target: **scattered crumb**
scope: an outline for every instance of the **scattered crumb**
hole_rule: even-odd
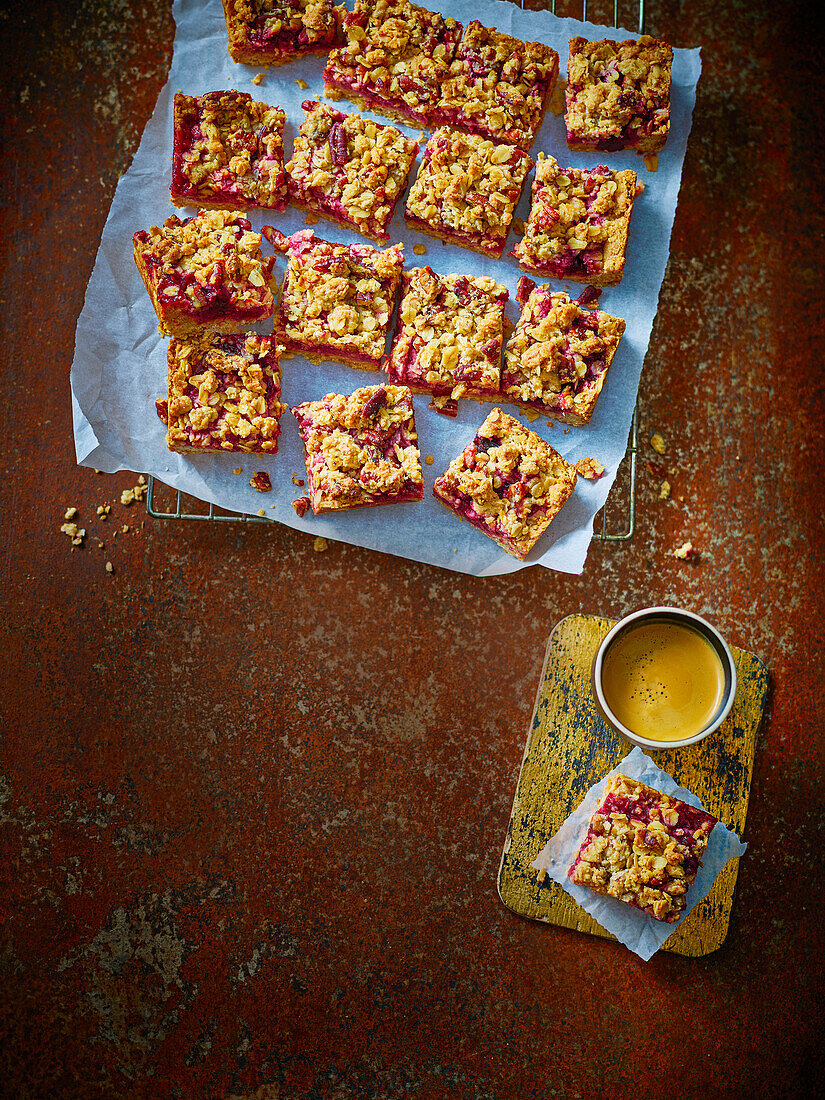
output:
[[[415,255],[421,256],[426,254],[427,250],[426,246],[420,243],[418,243],[413,246],[413,251]]]
[[[109,514],[111,509],[111,505],[105,504],[97,507],[96,511],[101,520],[105,521]]]
[[[660,500],[665,500],[669,499],[671,492],[671,487],[670,483],[665,479],[660,486],[659,497]]]
[[[292,481],[293,485],[303,487],[305,484],[305,480],[297,475],[298,474],[292,473]]]
[[[570,430],[569,426],[564,429],[564,434],[568,434]]]
[[[60,531],[70,537],[72,546],[81,546],[86,535],[86,530],[78,527],[77,523],[65,523],[60,527]]]
[[[262,508],[258,510],[257,515],[261,517],[265,517],[265,509]]]
[[[574,465],[574,467],[579,475],[588,480],[597,480],[601,478],[605,471],[605,466],[593,457],[587,457],[577,461]]]
[[[457,548],[453,548],[453,553],[457,553]]]
[[[656,172],[658,168],[658,154],[654,153],[648,153],[643,156],[643,162],[647,170],[651,172]]]
[[[425,461],[428,466],[431,466],[434,462],[434,456],[432,455],[427,455]]]
[[[64,516],[65,520],[72,520],[76,517],[78,513],[78,509],[75,507],[69,507],[66,511]]]
[[[105,568],[106,572],[110,574],[113,573],[113,565],[111,561],[107,561],[105,565]]]
[[[130,529],[128,525],[124,524],[121,529],[122,534],[123,533],[128,533]]]
[[[238,475],[242,474],[243,471],[241,467],[239,467],[233,469],[233,473],[234,475]]]
[[[138,485],[131,489],[123,490],[121,494],[120,503],[125,506],[128,506],[135,502],[139,502],[145,499],[147,488],[141,475],[138,481]]]
[[[664,455],[666,452],[666,446],[663,437],[658,433],[654,433],[650,439],[650,445],[654,451],[660,455]]]
[[[305,515],[311,503],[307,496],[303,496],[292,502],[293,509],[298,517],[301,518]]]
[[[566,80],[559,79],[550,100],[548,106],[551,113],[558,116],[564,113],[565,109],[565,96]]]
[[[653,476],[659,479],[664,479],[667,475],[668,472],[664,466],[652,460],[648,460],[646,463],[646,467]]]
[[[306,90],[309,86],[303,79],[299,78],[294,81],[301,90]]]
[[[266,472],[261,471],[253,474],[249,483],[252,488],[259,492],[263,493],[272,491],[272,485],[270,477]]]
[[[252,78],[253,85],[258,86],[261,84],[264,78],[264,73],[260,72],[256,76]]]
[[[101,550],[105,549],[105,545],[102,541],[98,540],[97,545],[98,549]]]
[[[422,130],[418,135],[418,140],[419,142],[423,141],[427,141],[428,137],[426,132]]]
[[[674,557],[681,560],[695,560],[699,557],[698,552],[690,541],[686,541],[683,545],[672,552]]]
[[[311,213],[307,213],[304,219],[304,224],[311,226],[317,224],[319,219],[315,214]]]
[[[155,404],[157,416],[163,423],[168,425],[168,399],[156,399]]]
[[[321,552],[328,550],[328,544],[327,539],[321,536],[318,536],[314,539],[313,546],[314,551]]]
[[[525,231],[525,224],[522,218],[516,216],[512,221],[512,228],[516,234],[522,236]]]
[[[528,409],[526,410],[522,410],[528,422],[531,423],[538,419],[540,414],[536,410]]]
[[[645,189],[645,185],[642,181],[638,181],[634,193],[634,197],[636,198],[640,197],[643,193]]]
[[[139,475],[138,480],[138,484],[142,486],[147,484],[146,483],[146,479],[144,475]]]

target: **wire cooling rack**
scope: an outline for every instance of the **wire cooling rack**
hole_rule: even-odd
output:
[[[627,450],[606,504],[594,521],[594,540],[608,543],[630,541],[635,531],[637,469],[637,411],[634,411]],[[171,488],[149,475],[146,503],[147,515],[157,519],[206,521],[229,523],[270,523],[275,521],[266,517],[230,512]],[[520,8],[530,10],[547,10],[556,15],[598,22],[611,19],[614,27],[626,22],[630,25],[631,17],[638,14],[638,34],[644,32],[645,0],[638,0],[638,4],[621,4],[619,0],[578,0],[539,2],[532,0],[518,0]]]

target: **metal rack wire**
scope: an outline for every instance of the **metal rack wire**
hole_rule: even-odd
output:
[[[637,471],[637,425],[638,411],[634,410],[627,449],[608,500],[594,522],[594,540],[607,543],[630,541],[635,531]],[[269,517],[229,512],[173,489],[149,475],[146,503],[147,514],[154,519],[195,520],[229,523],[274,523]],[[546,6],[551,13],[568,16],[573,14],[563,2],[558,6],[566,10],[557,11],[557,0],[550,0]],[[644,33],[645,0],[638,0],[638,34]],[[622,9],[619,0],[612,0],[613,25],[618,27]],[[598,8],[595,19],[608,7],[608,3],[593,1],[590,8]],[[588,21],[588,0],[582,0],[580,19]],[[537,6],[518,0],[522,10],[540,10]]]

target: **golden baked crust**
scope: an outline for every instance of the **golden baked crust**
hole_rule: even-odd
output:
[[[552,93],[558,75],[559,57],[555,50],[541,43],[523,41],[473,21],[465,28],[456,56],[450,66],[449,78],[443,83],[438,103],[432,115],[432,123],[479,134],[494,141],[514,144],[528,152],[542,124],[548,99]]]
[[[602,311],[583,309],[565,293],[553,291],[545,286],[533,290],[524,306],[521,316],[504,352],[501,387],[503,398],[529,409],[534,409],[563,423],[579,426],[589,423],[625,328],[625,321]]]
[[[161,227],[155,226],[132,235],[135,261],[157,314],[161,330],[168,335],[186,336],[207,329],[219,332],[237,332],[271,315],[273,308],[272,276],[273,258],[263,259],[260,252],[261,234],[252,231],[249,221],[238,211],[203,210],[183,222],[174,214]]]
[[[664,41],[644,35],[637,40],[589,42],[579,36],[570,40],[566,92],[566,113],[567,139],[570,150],[614,150],[634,147],[641,153],[659,152],[665,144],[670,126],[670,99],[672,48]]]
[[[279,418],[286,408],[280,401],[280,348],[270,337],[249,333],[234,335],[205,333],[186,340],[171,339],[167,352],[168,366],[167,445],[170,451],[201,454],[222,451],[254,453],[276,453],[278,448]]]
[[[285,209],[287,192],[283,156],[284,110],[253,100],[250,94],[233,90],[212,92],[199,97],[176,93],[174,103],[174,140],[171,194],[172,202],[179,206],[196,206],[209,209],[243,209],[259,207],[281,211]]]
[[[501,256],[524,181],[533,163],[530,157],[517,147],[495,143],[479,135],[463,133],[444,127],[434,132],[427,144],[420,169],[408,196],[405,214],[408,227],[496,258]]]
[[[587,834],[568,873],[571,880],[600,894],[612,897],[644,911],[657,920],[672,923],[678,920],[686,908],[685,895],[695,879],[711,833],[718,821],[714,816],[619,773],[608,782],[602,802],[590,820]]]
[[[539,153],[533,185],[530,214],[523,238],[510,253],[523,269],[536,274],[601,286],[616,285],[623,278],[629,225],[637,186],[637,175],[630,170],[613,171],[603,165],[593,169],[561,168],[553,157]]]
[[[546,442],[516,419],[495,408],[478,430],[474,440],[434,483],[434,495],[452,511],[488,535],[509,554],[523,561],[574,491],[577,476],[574,468]]]
[[[286,63],[306,54],[326,54],[340,39],[340,29],[343,16],[343,5],[336,7],[331,0],[222,0],[228,35],[228,50],[234,61],[247,64],[274,66]]]
[[[386,385],[360,388],[350,395],[327,394],[321,401],[306,402],[293,408],[305,447],[309,497],[314,513],[423,499],[423,482],[411,391],[403,386]]]
[[[387,229],[397,201],[403,191],[419,146],[395,128],[364,119],[354,114],[345,114],[319,102],[307,101],[302,105],[307,115],[296,136],[292,157],[287,166],[290,201],[299,208],[309,210],[382,243],[389,240]]]
[[[384,353],[387,333],[403,266],[404,250],[400,244],[381,251],[366,244],[344,245],[326,242],[305,229],[288,238],[289,256],[279,311],[275,323],[275,334],[289,352],[301,354],[316,362],[331,359],[362,368],[377,370]]]
[[[448,76],[449,66],[460,38],[462,24],[404,0],[356,0],[354,11],[346,16],[343,23],[348,45],[332,51],[324,72],[325,90],[329,98],[343,95],[367,109],[416,125],[428,125],[428,119],[438,100],[441,85]]]
[[[488,276],[439,275],[426,267],[404,271],[397,326],[387,369],[390,380],[408,386],[415,392],[490,400],[499,398],[501,352],[503,335],[504,307],[508,297],[507,288]]]

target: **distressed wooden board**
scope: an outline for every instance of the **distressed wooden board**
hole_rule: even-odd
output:
[[[539,886],[537,872],[529,867],[548,839],[580,802],[586,791],[625,756],[633,747],[608,728],[595,711],[590,688],[590,669],[596,649],[616,621],[577,613],[559,622],[549,640],[499,872],[498,889],[503,903],[520,915],[611,939],[612,935],[591,918],[558,884],[546,878]],[[738,690],[730,716],[715,733],[687,749],[646,751],[679,784],[697,794],[707,809],[741,837],[746,819],[757,732],[763,711],[768,682],[768,670],[754,654],[731,647],[738,674]],[[729,862],[706,897],[663,945],[663,949],[689,956],[702,956],[719,948],[726,938],[739,864],[739,859]]]

